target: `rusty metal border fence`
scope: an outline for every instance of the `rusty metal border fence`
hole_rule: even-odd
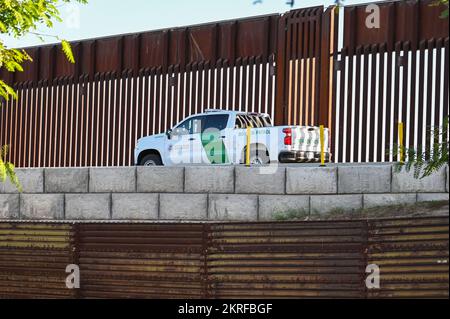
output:
[[[449,280],[449,216],[438,217],[314,222],[205,223],[167,224],[163,223],[133,224],[84,223],[76,224],[22,223],[16,222],[0,223],[0,298],[387,298],[448,298]],[[81,275],[81,288],[73,290],[65,288],[65,269],[68,264],[79,264]],[[365,285],[366,267],[370,264],[378,264],[381,274],[380,289],[368,290]]]
[[[288,122],[294,124],[317,124],[325,118],[320,112],[320,103],[327,103],[329,91],[320,89],[328,84],[330,32],[330,21],[334,15],[332,9],[325,9],[321,6],[291,11],[283,15],[274,15],[165,30],[90,40],[73,43],[76,65],[69,65],[58,46],[46,46],[26,49],[35,62],[26,65],[23,73],[12,74],[4,71],[0,76],[17,89],[19,99],[6,102],[0,110],[0,144],[9,145],[11,150],[7,158],[18,167],[128,166],[133,164],[133,146],[140,137],[164,132],[185,117],[212,108],[269,113],[277,124]]]
[[[11,151],[7,158],[18,167],[126,166],[134,165],[133,152],[135,141],[141,137],[163,132],[187,116],[212,108],[269,113],[273,118],[275,109],[275,82],[276,68],[275,55],[277,48],[279,15],[267,16],[165,30],[90,40],[73,43],[76,64],[72,65],[67,62],[57,45],[26,49],[35,62],[25,65],[25,72],[13,74],[3,71],[1,77],[14,86],[18,93],[19,99],[3,102],[4,107],[0,108],[0,145],[10,145]]]
[[[449,114],[449,31],[448,19],[439,18],[442,7],[430,6],[430,1],[399,1],[379,3],[380,20],[384,23],[378,29],[363,28],[367,15],[364,5],[346,7],[344,14],[343,46],[340,51],[333,54],[335,59],[332,116],[334,122],[332,144],[334,159],[337,163],[352,162],[390,162],[399,160],[395,154],[395,146],[399,145],[398,126],[399,121],[404,125],[405,146],[409,148],[432,151],[434,142],[443,140],[442,131],[444,120]]]
[[[286,13],[172,29],[87,40],[73,43],[76,65],[69,64],[57,44],[26,49],[35,62],[25,65],[25,71],[13,74],[0,68],[0,77],[18,90],[18,100],[3,101],[0,110],[0,145],[9,145],[10,149],[7,159],[19,167],[133,166],[133,146],[140,137],[164,132],[185,117],[209,108],[270,113],[276,125],[324,125],[330,129],[332,160],[336,162],[393,162],[393,146],[398,143],[397,123],[404,122],[406,147],[430,149],[437,132],[430,129],[434,126],[442,126],[443,120],[449,113],[449,19],[439,19],[443,6],[430,6],[431,0],[379,2],[381,25],[377,28],[366,28],[367,5],[347,6],[338,10],[333,6],[325,9],[321,6],[290,11]]]

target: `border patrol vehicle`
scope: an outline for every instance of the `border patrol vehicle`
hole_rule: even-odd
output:
[[[147,166],[168,166],[192,164],[241,164],[246,162],[247,145],[250,145],[250,165],[263,165],[271,163],[320,162],[320,127],[302,126],[273,126],[270,116],[267,114],[217,110],[208,110],[204,113],[189,116],[173,128],[162,134],[154,135],[139,139],[134,152],[136,165]],[[324,129],[325,158],[328,162],[330,157],[328,142],[329,138],[328,129]]]

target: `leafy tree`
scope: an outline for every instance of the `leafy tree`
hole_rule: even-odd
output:
[[[16,38],[20,38],[28,34],[33,34],[41,38],[49,35],[42,34],[37,32],[38,27],[43,25],[49,28],[53,27],[54,21],[62,21],[58,10],[58,6],[65,3],[73,2],[86,3],[88,0],[0,0],[0,35],[8,35]],[[0,38],[0,70],[3,68],[10,72],[23,71],[22,64],[26,61],[32,61],[31,57],[23,50],[8,48]],[[20,186],[17,177],[14,173],[14,165],[6,161],[6,155],[8,151],[8,146],[0,146],[0,182],[4,182],[8,176],[15,186]],[[8,100],[11,98],[17,98],[16,92],[6,83],[0,78],[0,99]],[[52,36],[61,41],[63,51],[70,62],[74,63],[74,57],[69,42],[56,36]]]
[[[449,0],[436,0],[430,5],[437,6],[443,6],[447,8],[442,12],[441,17],[442,18],[448,18],[449,14],[449,10],[448,6],[449,4]]]
[[[408,159],[405,163],[401,162],[396,164],[395,168],[397,172],[401,171],[403,168],[407,171],[413,170],[415,178],[423,178],[429,176],[434,172],[440,170],[443,166],[448,164],[449,158],[449,146],[448,137],[449,117],[444,118],[443,127],[434,127],[430,129],[430,136],[434,136],[432,149],[427,149],[423,151],[421,146],[417,149],[409,149],[405,147],[398,147],[395,156],[402,153],[402,156],[406,156]]]

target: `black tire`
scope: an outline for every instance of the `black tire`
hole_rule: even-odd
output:
[[[250,164],[253,165],[266,165],[270,163],[270,158],[268,154],[266,149],[260,148],[254,149],[252,148],[250,152]]]
[[[161,158],[158,154],[149,154],[144,156],[140,159],[139,164],[141,166],[163,166],[163,164]]]

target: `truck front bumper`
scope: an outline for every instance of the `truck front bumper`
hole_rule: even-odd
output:
[[[320,152],[316,152],[294,151],[282,151],[279,155],[279,162],[282,163],[303,163],[320,162],[321,155]],[[330,154],[329,153],[325,153],[325,162],[329,162],[330,158]]]

